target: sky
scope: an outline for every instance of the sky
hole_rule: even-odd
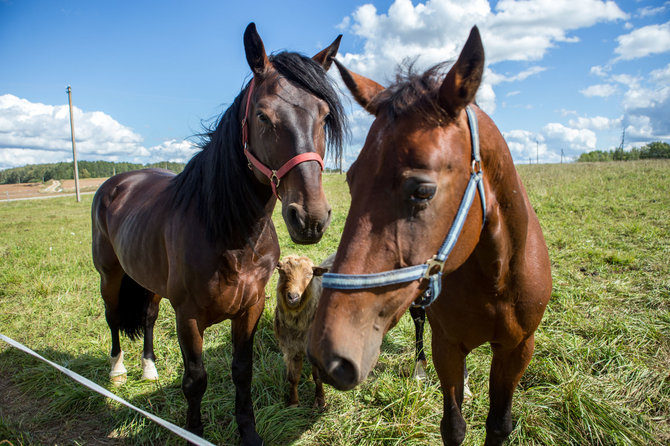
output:
[[[241,38],[248,23],[254,21],[268,52],[295,51],[311,56],[328,46],[339,34],[343,35],[338,58],[346,67],[385,85],[392,83],[399,64],[413,61],[418,70],[457,58],[473,24],[479,27],[485,48],[486,68],[476,101],[491,116],[506,139],[516,163],[555,163],[574,160],[583,152],[614,149],[623,142],[626,150],[654,141],[670,142],[670,0],[493,0],[295,1],[291,0],[238,2],[206,0],[182,1],[0,0],[0,170],[30,164],[73,160],[66,86],[71,85],[78,159],[139,162],[188,161],[197,150],[195,135],[221,115],[251,77]],[[329,73],[341,88],[352,134],[345,148],[345,167],[356,158],[372,120],[349,96],[334,67]]]

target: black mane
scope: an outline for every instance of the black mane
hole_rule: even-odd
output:
[[[248,83],[218,121],[201,135],[200,151],[188,162],[183,171],[172,180],[170,187],[173,194],[175,208],[183,211],[190,206],[194,206],[205,226],[208,239],[213,242],[221,242],[228,245],[233,241],[239,242],[247,239],[249,232],[265,212],[265,204],[270,197],[270,187],[265,200],[258,198],[256,181],[247,166],[247,160],[243,153],[240,120],[242,103],[248,89]],[[337,161],[342,155],[342,144],[346,131],[345,114],[336,92],[322,67],[311,59],[296,53],[282,52],[268,58],[278,73],[300,88],[325,101],[331,111],[326,120],[326,129],[328,153]]]

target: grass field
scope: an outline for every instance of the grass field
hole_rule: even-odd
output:
[[[523,445],[670,445],[670,161],[517,166],[542,224],[552,260],[554,291],[536,338],[536,353],[516,393],[513,408],[515,428],[508,443]],[[129,371],[126,385],[116,388],[108,383],[109,334],[90,254],[90,195],[77,205],[73,198],[6,203],[0,203],[0,332],[36,350],[40,354],[107,387],[126,400],[179,425],[184,425],[186,406],[180,387],[183,367],[176,338],[173,311],[165,300],[156,327],[157,383],[139,381],[141,343],[121,339]],[[320,414],[311,409],[314,388],[306,366],[300,388],[301,407],[286,409],[283,365],[271,326],[276,279],[267,286],[268,302],[256,335],[253,389],[258,430],[268,445],[438,445],[442,400],[435,370],[429,365],[429,379],[421,384],[409,378],[413,353],[413,325],[407,314],[385,339],[380,360],[371,377],[355,390],[345,393],[326,387],[327,410]],[[183,444],[182,440],[122,406],[94,394],[48,366],[0,342],[0,438],[16,444]],[[230,376],[231,350],[229,321],[205,332],[205,357],[210,383],[202,403],[206,438],[217,444],[236,444],[239,439],[233,417],[234,389]],[[334,212],[333,224],[322,242],[314,246],[292,245],[277,212],[276,219],[283,254],[307,254],[319,262],[336,249],[348,206],[348,194],[343,175],[328,174],[324,181]],[[488,403],[487,385],[490,349],[482,345],[467,358],[473,397],[462,406],[468,427],[465,445],[483,444]]]

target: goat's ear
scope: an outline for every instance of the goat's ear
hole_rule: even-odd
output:
[[[244,43],[246,56],[249,66],[256,77],[257,76],[262,76],[270,66],[270,63],[265,50],[263,42],[260,37],[253,22],[251,22],[247,27],[244,33]]]
[[[342,35],[340,34],[333,42],[330,46],[321,51],[311,58],[318,63],[323,67],[325,71],[328,71],[333,61],[333,59],[336,55],[338,51]]]
[[[447,74],[441,86],[439,93],[439,100],[440,104],[451,116],[455,116],[466,106],[473,101],[482,79],[484,67],[484,50],[480,35],[478,28],[474,25],[457,61]]]
[[[355,100],[365,109],[371,114],[376,115],[377,109],[371,105],[373,98],[385,89],[383,86],[372,80],[348,70],[337,59],[333,59],[345,84],[352,94]]]
[[[321,276],[329,271],[329,270],[330,269],[316,266],[314,267],[313,268],[313,275],[316,276]]]

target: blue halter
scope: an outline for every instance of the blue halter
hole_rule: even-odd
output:
[[[328,273],[324,274],[322,284],[324,288],[347,290],[367,289],[409,282],[421,279],[429,280],[428,286],[413,305],[426,307],[432,304],[440,293],[443,273],[446,260],[456,243],[461,232],[475,196],[475,191],[479,190],[483,215],[483,226],[486,216],[486,205],[483,182],[483,174],[481,168],[478,123],[475,113],[471,107],[467,105],[466,110],[471,133],[472,147],[472,173],[454,221],[443,243],[436,254],[423,264],[378,273],[366,274],[348,274]]]

